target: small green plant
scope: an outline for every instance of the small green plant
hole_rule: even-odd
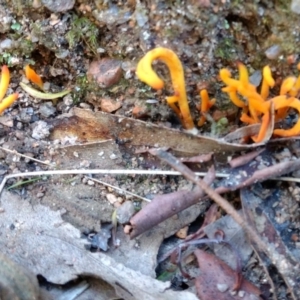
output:
[[[7,52],[4,52],[0,54],[0,62],[1,66],[3,64],[10,66],[11,66],[12,55],[11,54]]]
[[[12,30],[16,31],[20,31],[20,30],[22,27],[20,23],[16,22],[15,22],[10,26]]]
[[[34,178],[26,180],[22,180],[18,181],[14,184],[13,184],[7,188],[8,190],[22,187],[25,185],[39,181],[42,178],[40,177],[34,177]]]
[[[88,18],[84,17],[79,17],[75,15],[73,15],[71,22],[71,28],[66,35],[66,38],[68,41],[70,48],[73,48],[80,40],[84,41],[87,46],[88,46],[90,50],[96,54],[97,53],[98,43],[97,39],[99,32],[99,30],[96,25],[91,22]]]

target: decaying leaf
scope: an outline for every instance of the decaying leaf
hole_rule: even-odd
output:
[[[28,300],[36,300],[40,299],[41,293],[39,289],[37,279],[34,274],[32,274],[18,264],[13,261],[8,257],[0,253],[0,298],[3,300],[17,299]]]
[[[117,140],[125,146],[133,150],[142,146],[153,147],[165,147],[171,149],[173,153],[179,156],[196,156],[202,154],[208,154],[213,152],[217,159],[226,160],[227,156],[237,151],[255,148],[259,145],[247,145],[233,144],[219,138],[219,140],[203,136],[196,136],[177,130],[155,125],[138,120],[118,116],[101,112],[94,112],[82,109],[74,108],[67,117],[53,121],[54,128],[51,135],[51,139],[58,139],[62,140],[68,138],[77,138],[77,142],[92,142],[113,139]]]
[[[261,236],[261,240],[265,245],[265,250],[254,244],[254,246],[261,259],[268,268],[269,264],[269,258],[273,265],[275,265],[285,281],[291,292],[293,299],[300,299],[300,285],[299,281],[300,275],[300,269],[299,260],[300,258],[299,251],[296,251],[291,237],[292,233],[290,225],[287,221],[278,223],[277,216],[280,216],[281,207],[276,208],[275,203],[280,203],[283,199],[284,192],[277,189],[269,189],[268,193],[263,190],[264,199],[261,199],[256,193],[254,194],[250,189],[246,188],[241,190],[241,197],[244,213],[248,222],[254,227],[255,227]]]
[[[247,280],[243,279],[241,285],[240,290],[234,292],[233,290],[235,282],[236,272],[230,268],[227,264],[215,256],[204,251],[199,249],[198,249],[194,251],[195,256],[196,255],[199,266],[201,273],[196,279],[196,287],[198,296],[202,300],[209,300],[213,299],[224,300],[238,300],[243,299],[247,300],[260,299],[260,290]]]
[[[204,229],[210,224],[214,222],[215,222],[218,217],[218,207],[214,202],[214,205],[213,203],[205,214],[205,217],[203,222],[200,228],[194,233],[190,235],[186,238],[186,242],[187,241],[194,239],[200,239],[204,237],[205,235]]]
[[[253,251],[249,242],[242,228],[233,220],[231,216],[227,215],[208,225],[204,229],[204,231],[209,238],[213,239],[220,229],[224,234],[224,241],[229,243],[230,245],[234,246],[244,265],[247,263]],[[213,244],[211,245],[214,251],[215,255],[222,259],[222,260],[228,264],[231,268],[236,269],[236,261],[237,261],[235,252],[223,243],[219,244]]]
[[[135,270],[128,268],[122,264],[117,263],[114,259],[101,252],[91,253],[84,247],[85,241],[81,237],[80,233],[76,228],[62,220],[60,216],[60,212],[55,212],[44,206],[40,205],[33,206],[19,197],[8,192],[4,191],[1,196],[1,206],[4,211],[1,215],[0,224],[2,230],[1,249],[6,255],[35,274],[40,274],[52,283],[63,284],[79,277],[87,275],[97,278],[101,278],[113,286],[116,290],[119,297],[130,300],[135,300],[139,299],[152,300],[162,299],[171,300],[175,299],[182,300],[197,300],[195,295],[187,291],[177,292],[168,289],[169,283],[160,282]],[[144,256],[142,251],[139,256]],[[6,225],[11,223],[11,227]]]
[[[80,144],[77,143],[73,145],[63,146],[56,151],[53,156],[53,160],[57,166],[61,169],[89,167],[89,168],[112,169],[120,168],[122,165],[122,154],[121,154],[118,146],[114,140],[103,140],[105,141]]]

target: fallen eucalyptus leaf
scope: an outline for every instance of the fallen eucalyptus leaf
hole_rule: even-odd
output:
[[[61,92],[57,93],[47,93],[41,92],[21,82],[20,84],[21,88],[31,96],[37,98],[47,100],[51,100],[59,98],[64,96],[70,93],[70,90],[65,90]]]

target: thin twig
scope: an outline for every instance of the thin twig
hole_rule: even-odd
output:
[[[127,191],[116,186],[112,185],[100,180],[93,178],[89,176],[87,176],[85,177],[95,182],[102,184],[102,185],[110,187],[125,194],[127,194],[135,197],[147,202],[151,202],[152,201],[148,199],[140,196],[131,192]]]
[[[132,169],[134,170],[119,169],[111,170],[103,169],[99,169],[81,170],[75,169],[77,170],[60,170],[40,171],[28,172],[11,174],[4,177],[0,185],[0,196],[3,189],[8,179],[22,177],[46,176],[57,175],[88,175],[92,174],[115,175],[153,175],[176,176],[182,176],[181,172],[165,170],[140,170]],[[277,180],[295,182],[300,182],[300,178],[286,177],[282,177],[278,178],[271,178],[268,180]],[[215,173],[216,178],[226,178],[231,175],[224,173]],[[194,174],[198,176],[204,177],[208,172],[195,172]]]
[[[52,166],[52,164],[48,162],[39,160],[34,158],[20,153],[15,150],[11,150],[6,148],[4,148],[0,146],[0,149],[6,152],[17,155],[18,156],[23,157],[30,160],[40,163],[45,165]]]
[[[57,175],[89,175],[93,174],[114,175],[171,175],[179,176],[183,175],[179,172],[174,171],[154,170],[135,170],[117,169],[113,170],[109,169],[96,169],[84,170],[86,169],[81,170],[75,169],[77,170],[60,170],[40,171],[28,172],[11,174],[4,177],[0,185],[0,195],[8,179],[20,177],[46,176]],[[219,173],[215,176],[222,178],[228,177],[228,175],[226,174]],[[200,176],[204,176],[208,173],[204,172],[198,172],[197,175]]]

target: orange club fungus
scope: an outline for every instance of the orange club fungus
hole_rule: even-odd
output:
[[[10,73],[8,68],[5,64],[2,68],[1,74],[0,89],[0,114],[2,114],[5,109],[11,106],[18,97],[18,93],[15,93],[10,95],[5,98],[4,97],[8,89],[9,84],[10,80]]]
[[[280,89],[279,95],[274,97],[270,97],[270,90],[275,84],[270,67],[266,65],[263,69],[262,75],[263,79],[261,85],[260,91],[250,82],[248,72],[246,67],[243,63],[238,63],[239,79],[232,78],[230,71],[225,68],[221,69],[219,74],[221,79],[226,85],[221,91],[227,93],[231,101],[240,108],[242,108],[241,121],[248,124],[261,124],[258,134],[251,137],[254,142],[258,143],[267,141],[273,130],[273,119],[277,122],[285,118],[290,107],[298,111],[298,120],[292,128],[288,129],[275,129],[273,132],[274,136],[287,137],[295,136],[300,134],[300,101],[297,97],[300,92],[300,75],[297,77],[291,76],[283,80]],[[175,53],[169,49],[160,47],[149,51],[138,63],[136,73],[138,78],[153,88],[158,90],[164,88],[164,82],[158,76],[152,68],[152,64],[154,60],[158,59],[162,61],[168,66],[171,76],[172,83],[174,91],[174,95],[166,98],[167,102],[181,120],[183,127],[191,132],[196,133],[196,131],[187,100],[183,69],[181,62]],[[201,116],[197,126],[202,126],[206,120],[205,116],[210,107],[215,103],[215,99],[210,100],[206,89],[200,92],[201,101],[200,110]],[[300,71],[300,62],[297,67]]]
[[[26,65],[25,68],[25,74],[27,79],[31,81],[31,82],[35,84],[42,90],[43,90],[44,84],[40,76],[28,65]]]
[[[281,84],[279,96],[271,97],[269,95],[269,90],[274,87],[275,83],[268,65],[263,68],[263,79],[259,93],[254,85],[250,83],[247,69],[244,64],[238,63],[239,75],[239,79],[233,79],[228,69],[221,69],[220,74],[221,80],[227,85],[222,90],[227,93],[232,102],[237,106],[243,109],[240,121],[250,124],[262,123],[261,124],[260,130],[257,136],[253,136],[252,138],[256,143],[265,141],[267,133],[267,130],[271,121],[271,107],[274,107],[275,115],[275,122],[285,118],[290,107],[296,109],[299,115],[296,124],[290,129],[276,129],[272,132],[275,136],[288,137],[295,136],[300,134],[300,101],[295,97],[299,94],[300,88],[300,76],[297,78],[292,76],[285,79]],[[241,97],[247,101],[243,101],[240,97]],[[297,68],[300,69],[300,63]]]
[[[182,124],[185,129],[193,133],[197,132],[191,115],[187,98],[185,86],[184,73],[182,65],[179,59],[175,53],[171,50],[166,48],[159,47],[149,51],[139,62],[137,66],[136,73],[138,78],[153,88],[159,90],[164,87],[164,83],[162,79],[158,77],[158,76],[152,68],[152,64],[154,60],[158,59],[162,61],[166,64],[169,69],[173,87],[174,91],[174,95],[166,98],[167,102],[169,105],[180,119]]]

